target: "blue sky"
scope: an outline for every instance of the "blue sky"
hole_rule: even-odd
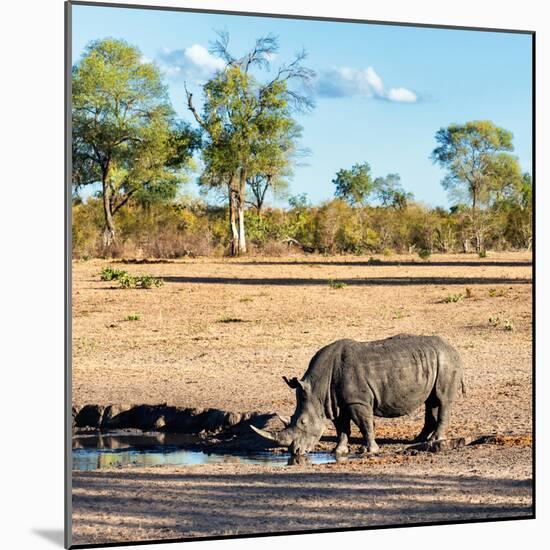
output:
[[[215,38],[215,30],[225,29],[230,33],[230,50],[238,56],[249,50],[257,37],[272,33],[279,37],[280,49],[272,64],[274,69],[304,47],[308,53],[307,66],[317,71],[317,80],[314,90],[316,107],[311,114],[296,116],[304,130],[301,145],[311,150],[305,165],[296,168],[290,187],[290,194],[306,193],[313,204],[331,198],[335,192],[331,181],[338,170],[367,160],[375,177],[397,172],[405,189],[414,193],[416,199],[432,206],[450,206],[447,194],[440,184],[444,172],[428,159],[435,146],[434,134],[439,128],[453,122],[487,119],[513,132],[515,149],[523,171],[531,171],[532,136],[531,85],[531,39],[529,35],[347,23],[221,15],[73,5],[73,63],[77,62],[90,40],[111,37],[123,39],[140,48],[145,59],[155,61],[162,69],[173,105],[179,116],[191,122],[185,103],[184,80],[197,99],[201,95],[200,86],[221,63],[208,53],[209,42]],[[186,191],[196,192],[195,184],[188,184]]]

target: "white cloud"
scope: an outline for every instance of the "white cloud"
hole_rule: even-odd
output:
[[[161,69],[169,76],[180,76],[192,80],[200,80],[208,78],[215,72],[223,68],[225,64],[223,60],[209,53],[205,47],[199,44],[195,44],[185,49],[170,50],[165,48],[161,51],[158,56]]]
[[[384,91],[384,88],[382,80],[372,67],[368,67],[365,73],[367,82],[371,87],[375,94],[379,96],[383,95]]]
[[[184,50],[185,57],[192,63],[197,66],[213,72],[223,68],[225,64],[223,60],[210,54],[206,48],[198,44],[195,44]]]
[[[411,90],[401,87],[386,89],[382,79],[378,74],[373,67],[370,66],[366,69],[359,69],[348,67],[335,67],[321,72],[316,83],[316,90],[319,96],[332,98],[358,96],[369,97],[373,97],[394,102],[414,103],[419,100],[417,94]]]
[[[399,86],[386,89],[382,79],[372,66],[362,69],[343,66],[338,66],[320,72],[315,84],[315,90],[318,96],[332,98],[357,96],[370,97],[393,102],[414,103],[418,102],[418,95],[413,91],[407,88]],[[159,65],[167,76],[175,78],[182,78],[196,83],[210,78],[215,72],[224,68],[225,62],[220,58],[213,55],[202,45],[196,43],[186,48],[173,50],[164,48],[158,55]],[[266,54],[265,59],[270,62],[276,58],[276,54]],[[148,58],[143,58],[141,62],[149,62]]]
[[[402,87],[397,88],[391,88],[388,92],[387,96],[389,100],[394,101],[400,102],[413,103],[418,100],[417,94],[410,90]]]
[[[181,68],[178,66],[174,66],[162,65],[161,68],[166,75],[169,76],[176,76],[181,73]]]

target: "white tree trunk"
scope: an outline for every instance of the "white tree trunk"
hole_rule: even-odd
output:
[[[246,246],[245,228],[244,215],[244,209],[242,201],[239,206],[238,213],[238,254],[245,253],[247,249]]]

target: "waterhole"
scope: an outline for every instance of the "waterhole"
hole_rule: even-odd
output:
[[[196,449],[198,437],[182,434],[113,432],[104,434],[80,434],[73,437],[73,470],[86,471],[111,468],[160,466],[165,465],[194,465],[224,463],[257,464],[272,466],[287,466],[291,458],[288,452],[269,452],[233,453],[211,452]],[[327,451],[309,453],[303,463],[316,464],[335,462],[335,456]]]

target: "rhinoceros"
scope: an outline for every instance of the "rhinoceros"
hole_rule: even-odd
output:
[[[366,442],[367,452],[376,453],[379,449],[374,436],[373,416],[391,418],[410,414],[424,403],[425,407],[424,426],[414,441],[439,440],[444,439],[449,422],[453,402],[460,389],[464,392],[462,363],[458,352],[440,337],[402,334],[382,340],[369,342],[360,342],[349,339],[338,340],[320,349],[313,357],[306,372],[301,379],[283,377],[286,383],[296,391],[296,410],[290,419],[282,419],[287,427],[279,432],[271,432],[251,426],[259,435],[289,449],[292,455],[302,455],[313,449],[322,436],[327,418],[334,422],[339,440],[334,451],[338,454],[349,453],[348,442],[352,421],[358,426]]]

